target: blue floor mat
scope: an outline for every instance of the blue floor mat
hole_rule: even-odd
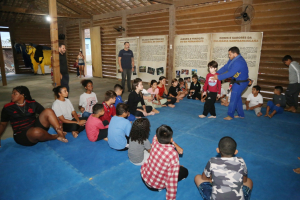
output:
[[[173,108],[159,108],[160,114],[148,117],[151,127],[149,139],[151,143],[158,126],[165,124],[171,126],[174,132],[174,140],[184,149],[184,153],[180,158],[180,164],[188,168],[189,172],[188,178],[178,183],[177,199],[202,199],[194,183],[194,176],[202,173],[205,166],[210,158],[217,155],[216,149],[219,141],[223,136],[232,136],[237,142],[239,152],[237,156],[243,157],[248,168],[249,176],[254,183],[251,199],[297,199],[300,195],[300,176],[291,170],[300,167],[300,160],[296,159],[300,156],[300,115],[286,112],[271,119],[264,117],[256,117],[253,111],[245,111],[246,119],[235,119],[231,121],[222,120],[227,116],[227,107],[216,104],[217,119],[201,119],[197,116],[202,113],[204,104],[199,101],[185,99]],[[50,141],[38,144],[32,147],[24,147],[16,144],[12,138],[3,140],[0,150],[0,199],[20,199],[24,200],[41,199],[58,200],[77,199],[108,199],[112,200],[123,199],[165,199],[166,191],[157,192],[149,191],[140,178],[140,166],[133,165],[129,160],[126,152],[119,152],[110,148],[106,141],[90,142],[87,138],[84,130],[75,140],[70,133],[66,136],[70,143],[64,144],[58,141]],[[54,129],[50,129],[49,133],[54,133]],[[262,112],[266,112],[263,107]]]

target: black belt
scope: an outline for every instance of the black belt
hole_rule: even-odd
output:
[[[230,82],[231,84],[238,83],[236,84],[241,85],[239,84],[243,82],[247,82],[250,80],[246,79],[248,80],[237,80],[233,78],[232,78]]]

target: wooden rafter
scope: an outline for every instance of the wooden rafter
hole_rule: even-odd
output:
[[[64,6],[77,13],[81,15],[90,15],[91,18],[91,15],[86,13],[81,9],[69,2],[67,4],[67,1],[63,0],[57,0],[57,4],[58,3]]]
[[[111,3],[107,3],[106,1],[100,0],[100,2],[104,4],[104,6],[105,4],[107,8],[110,9],[110,12],[115,12],[118,11],[113,9],[116,9],[114,6],[113,7]]]
[[[149,0],[147,1],[152,1],[153,3],[153,1],[158,3],[170,5],[173,5],[174,1],[172,0]]]
[[[17,7],[7,6],[1,6],[0,9],[0,11],[5,12],[10,12],[19,13],[35,15],[48,15],[48,13],[44,13],[36,11],[32,11],[26,8]],[[91,16],[89,15],[81,15],[65,14],[58,14],[57,17],[61,17],[76,18],[91,18]]]

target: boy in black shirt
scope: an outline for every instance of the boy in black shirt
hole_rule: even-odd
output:
[[[183,99],[184,95],[185,96],[183,92],[179,90],[181,89],[178,87],[176,86],[178,86],[178,82],[176,78],[174,79],[172,79],[172,85],[169,89],[169,95],[170,97],[174,97],[178,100],[175,102],[178,102]]]
[[[286,100],[285,95],[281,94],[283,92],[283,88],[280,86],[275,86],[273,98],[273,101],[268,101],[267,106],[267,108],[265,117],[267,117],[272,118],[276,113],[280,114],[283,113],[284,108],[286,105]],[[271,111],[271,114],[268,113]]]
[[[200,100],[201,98],[200,89],[201,91],[201,86],[199,82],[198,81],[198,77],[195,73],[192,77],[192,82],[190,88],[189,95],[186,97],[189,99],[193,99]]]

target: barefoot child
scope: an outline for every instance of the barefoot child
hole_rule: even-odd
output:
[[[188,84],[181,78],[179,78],[179,82],[178,86],[180,90],[184,95],[184,98],[188,93]]]
[[[165,98],[160,97],[159,94],[159,89],[157,87],[157,82],[156,80],[152,80],[150,83],[150,88],[146,91],[151,95],[153,99],[152,103],[155,108],[160,107],[168,106],[167,105],[167,99]]]
[[[114,105],[114,104],[116,100],[116,96],[117,96],[115,92],[111,90],[110,90],[105,93],[105,98],[102,104],[103,104],[105,112],[100,118],[103,123],[105,120],[109,123],[112,117],[116,115],[116,109]]]
[[[205,83],[203,88],[203,92],[202,94],[203,96],[207,94],[207,97],[204,106],[204,110],[202,115],[199,115],[200,118],[205,118],[209,112],[211,116],[207,118],[216,118],[215,105],[216,99],[220,97],[221,89],[221,81],[219,80],[212,80],[212,78],[216,75],[220,75],[217,73],[216,72],[218,68],[218,64],[216,61],[212,61],[208,63],[209,73],[207,74]],[[207,92],[208,90],[208,94]]]
[[[108,141],[107,137],[108,133],[108,123],[105,127],[104,123],[98,118],[104,114],[104,109],[103,104],[97,104],[93,106],[93,113],[88,119],[86,123],[86,133],[88,138],[91,142],[95,142],[104,139],[102,140]]]
[[[129,105],[129,109],[130,113],[134,115],[136,117],[144,117],[150,115],[154,115],[155,113],[153,110],[152,106],[146,106],[144,101],[142,92],[143,88],[142,80],[139,78],[135,78],[132,85],[132,90],[133,90],[129,95],[127,104]],[[142,107],[138,107],[138,103],[141,102]]]
[[[267,105],[266,114],[265,116],[271,118],[277,113],[278,114],[279,114],[283,113],[284,108],[286,105],[286,100],[285,95],[282,94],[283,90],[284,89],[280,86],[275,86],[274,92],[273,99],[272,101],[268,101]],[[271,114],[268,113],[271,111]]]
[[[68,97],[68,92],[66,87],[62,86],[59,86],[55,88],[54,87],[53,92],[54,92],[56,97],[56,101],[53,102],[52,108],[58,118],[63,124],[63,131],[68,132],[72,132],[73,138],[77,138],[79,133],[85,129],[86,118],[83,117],[79,118],[71,102],[67,97]]]
[[[223,137],[219,142],[218,147],[216,150],[222,157],[212,157],[208,162],[202,174],[203,175],[196,175],[194,180],[197,187],[203,199],[206,200],[212,199],[217,200],[229,199],[232,200],[248,200],[250,199],[253,183],[251,179],[247,177],[248,171],[244,160],[240,157],[234,157],[238,153],[236,141],[229,137]]]
[[[173,141],[173,133],[172,128],[166,125],[162,125],[156,130],[156,134],[152,141],[152,146],[150,156],[145,163],[141,166],[141,173],[142,179],[147,187],[151,190],[155,190],[157,191],[166,188],[167,192],[166,195],[166,199],[176,199],[177,187],[178,182],[184,179],[188,176],[188,170],[184,167],[179,165],[179,158],[178,154],[182,154],[184,150]]]
[[[82,117],[86,117],[87,118],[91,115],[93,111],[92,109],[94,105],[98,102],[96,95],[93,91],[93,82],[90,80],[83,80],[81,81],[82,87],[83,85],[86,90],[87,91],[80,96],[79,105],[79,109],[82,113]]]
[[[166,78],[164,76],[160,76],[159,79],[159,81],[157,85],[159,98],[158,100],[165,98],[167,98],[167,103],[165,104],[169,107],[170,107],[174,108],[175,106],[176,98],[170,97],[168,97],[168,92],[166,88]]]
[[[192,77],[192,82],[190,87],[189,94],[187,97],[189,99],[193,99],[200,100],[201,98],[200,89],[201,91],[201,85],[198,81],[198,77],[195,73]]]
[[[178,102],[183,99],[184,95],[185,96],[182,92],[183,91],[179,91],[179,88],[176,86],[178,86],[178,82],[176,78],[175,78],[173,79],[172,80],[172,84],[171,82],[172,86],[169,89],[169,96],[172,97],[176,98],[178,100],[175,102]]]
[[[150,130],[150,123],[148,119],[146,118],[142,118],[135,120],[132,126],[132,128],[130,132],[129,145],[128,156],[130,161],[135,165],[142,165],[148,158],[150,154],[151,145],[148,139]]]
[[[254,110],[256,115],[258,117],[262,116],[261,109],[261,108],[263,104],[263,98],[261,94],[260,93],[261,87],[258,85],[254,86],[253,85],[252,91],[253,92],[249,94],[246,101],[246,105],[243,105],[243,109],[246,110]]]

